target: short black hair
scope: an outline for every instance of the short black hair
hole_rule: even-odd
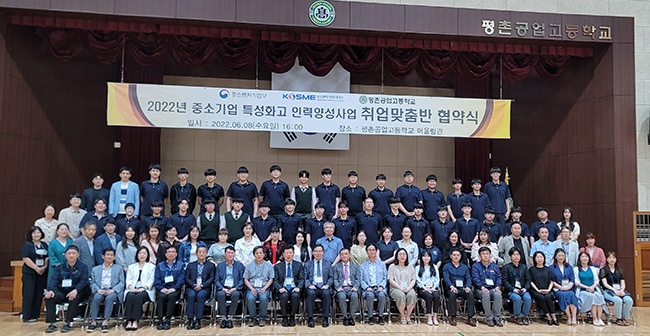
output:
[[[40,227],[36,226],[31,226],[27,232],[26,235],[26,241],[31,242],[32,240],[32,236],[33,232],[38,231],[40,232],[41,236],[41,240],[45,238],[45,237],[44,233]]]
[[[459,178],[454,178],[452,181],[452,185],[457,184],[462,184],[462,180]]]
[[[471,181],[471,185],[478,184],[482,184],[482,180],[478,178],[473,178]]]
[[[207,197],[202,201],[203,205],[210,204],[216,204],[216,201],[214,197],[210,196],[211,197]]]
[[[224,250],[224,252],[230,250],[234,252],[235,252],[235,248],[231,245],[227,245]]]
[[[265,208],[270,208],[270,203],[267,201],[263,201],[259,203],[258,208],[267,207]]]
[[[309,178],[310,176],[310,175],[309,171],[305,170],[301,170],[298,172],[298,176],[299,178],[304,177]]]
[[[148,170],[149,171],[154,170],[152,169],[156,169],[160,171],[161,171],[161,167],[160,164],[156,163],[153,163],[149,165]]]
[[[243,173],[247,173],[248,175],[249,171],[246,166],[242,166],[237,169],[237,174]]]
[[[514,246],[508,251],[508,253],[510,257],[516,252],[518,252],[521,256],[522,254],[522,252],[518,247]]]
[[[135,256],[135,262],[137,263],[139,262],[138,257],[138,255],[141,250],[145,250],[147,253],[147,257],[145,261],[145,262],[149,262],[150,260],[150,253],[147,247],[145,246],[139,246],[137,250]]]
[[[164,207],[164,205],[163,201],[156,199],[151,202],[151,207]]]
[[[72,200],[73,198],[77,198],[81,199],[82,198],[79,193],[74,193],[69,195],[69,200]]]
[[[325,168],[321,170],[321,175],[329,175],[327,174],[331,175],[332,174],[332,170],[329,168]]]
[[[112,251],[115,256],[116,251],[115,249],[111,247],[106,247],[108,248],[104,248],[102,252],[102,256],[106,255],[107,252],[111,252]]]
[[[376,176],[375,180],[386,180],[387,178],[385,174],[381,173],[377,175]]]
[[[187,168],[181,167],[183,168],[179,168],[177,171],[177,174],[183,174],[181,173],[188,174],[189,174],[189,172]]]
[[[323,204],[320,202],[316,202],[315,206],[314,204],[314,209],[319,209],[319,208],[323,209],[325,208]]]
[[[349,177],[354,176],[358,177],[358,173],[355,171],[349,171],[347,175]]]
[[[408,170],[403,173],[403,177],[410,176],[414,176],[413,172],[409,170]]]
[[[296,204],[294,200],[290,198],[287,198],[284,202],[285,207],[287,205],[294,205]]]
[[[433,174],[431,174],[426,177],[425,181],[428,182],[431,180],[433,180],[437,182],[437,176]]]
[[[490,174],[497,172],[497,173],[501,173],[501,169],[498,167],[492,167],[490,170]]]
[[[282,170],[280,166],[276,164],[275,164],[271,166],[270,165],[269,172],[274,172],[272,171],[277,170],[281,172]]]
[[[103,179],[104,179],[104,175],[102,173],[96,172],[94,173],[93,174],[91,180],[97,178],[95,177],[99,177]]]
[[[480,247],[478,251],[479,255],[483,252],[486,251],[490,252],[491,254],[491,252],[490,248],[486,246],[481,246],[483,247]]]
[[[132,174],[132,172],[131,168],[126,166],[122,166],[119,170],[119,174],[120,174],[125,171],[130,172],[128,173]]]
[[[204,171],[204,176],[216,176],[217,174],[216,170],[211,168],[209,168]]]
[[[165,252],[166,252],[173,248],[177,253],[178,251],[177,247],[173,245],[170,245],[165,248]]]
[[[349,208],[349,207],[346,201],[340,201],[338,205],[339,210],[341,208],[347,207]]]
[[[393,204],[402,202],[401,201],[401,198],[396,196],[391,196],[389,199],[389,204]]]

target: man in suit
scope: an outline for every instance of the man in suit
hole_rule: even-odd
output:
[[[103,264],[93,267],[91,274],[91,289],[92,293],[91,310],[91,324],[86,328],[90,333],[96,329],[96,321],[98,316],[101,303],[104,303],[104,320],[101,327],[101,332],[109,332],[108,323],[113,311],[114,306],[123,296],[123,292],[125,288],[125,278],[123,269],[121,266],[114,263],[115,257],[115,250],[109,247],[102,251]]]
[[[90,272],[97,264],[94,257],[94,237],[96,230],[96,223],[92,221],[84,223],[81,229],[82,233],[82,236],[73,241],[73,245],[77,246],[79,251],[79,255],[78,260],[85,265]]]
[[[293,246],[285,246],[283,253],[284,260],[278,263],[274,266],[275,278],[273,285],[279,298],[281,311],[283,316],[282,327],[295,326],[295,315],[297,314],[300,302],[300,291],[304,286],[304,281],[302,267],[300,262],[293,260],[294,254]],[[287,306],[290,300],[291,310],[290,316],[287,315]]]
[[[188,264],[185,273],[185,279],[187,303],[187,315],[189,322],[187,326],[188,330],[198,330],[202,327],[200,322],[202,318],[206,300],[210,297],[212,286],[215,280],[215,265],[211,262],[206,262],[207,254],[207,246],[198,246],[196,252],[197,260]]]
[[[329,322],[331,303],[331,292],[330,288],[333,284],[333,280],[331,276],[331,263],[323,261],[324,250],[323,246],[318,244],[313,247],[313,258],[304,265],[304,277],[306,292],[306,308],[308,319],[308,327],[312,328],[315,326],[313,316],[314,306],[314,302],[317,297],[321,299],[323,316],[322,326],[325,328],[329,326]]]
[[[522,225],[518,222],[513,222],[510,227],[511,234],[503,238],[499,244],[499,257],[503,259],[503,265],[507,264],[511,262],[510,257],[508,253],[512,247],[518,247],[523,254],[522,255],[521,263],[528,267],[533,265],[528,261],[530,253],[530,248],[528,240],[526,237],[522,236]]]
[[[239,301],[242,296],[244,283],[243,279],[244,271],[244,267],[242,263],[235,260],[235,250],[233,246],[227,246],[224,252],[225,256],[225,260],[218,264],[216,268],[216,277],[215,284],[216,296],[218,303],[219,314],[222,318],[220,328],[233,328],[232,316],[234,315]],[[226,315],[226,301],[229,296],[231,300],[231,305]]]
[[[99,265],[103,263],[103,258],[102,254],[105,249],[110,248],[116,250],[118,245],[121,241],[121,236],[115,233],[116,226],[115,221],[112,217],[107,219],[104,223],[104,233],[99,236],[95,239],[94,246],[94,252],[95,264]]]
[[[357,310],[359,302],[360,274],[360,267],[350,261],[350,250],[346,248],[342,248],[339,253],[340,262],[333,266],[332,274],[334,287],[336,291],[336,297],[339,303],[340,309],[343,315],[343,326],[355,326],[354,316]],[[348,313],[346,298],[350,301],[349,315]]]
[[[78,313],[79,304],[87,295],[89,291],[89,272],[85,264],[78,262],[79,250],[77,246],[71,245],[67,247],[65,252],[66,262],[54,268],[54,272],[49,282],[44,296],[47,314],[46,321],[49,325],[45,332],[52,333],[58,329],[56,325],[56,304],[69,302],[68,312],[66,315],[65,325],[61,328],[61,332],[64,333],[71,331],[71,324],[73,317]]]

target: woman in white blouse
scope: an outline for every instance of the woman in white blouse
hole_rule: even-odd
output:
[[[418,291],[418,296],[424,299],[426,304],[426,313],[428,325],[439,325],[437,318],[437,313],[440,306],[440,276],[439,271],[435,264],[433,264],[431,256],[428,251],[423,251],[420,257],[419,265],[415,267],[416,280]]]
[[[253,251],[256,246],[261,246],[261,242],[257,237],[253,235],[254,231],[253,227],[251,223],[246,223],[243,228],[244,237],[238,239],[235,243],[235,252],[236,250],[235,260],[240,261],[245,267],[249,264],[254,260]]]
[[[145,302],[155,300],[153,287],[155,268],[154,264],[150,263],[150,256],[149,249],[144,246],[140,246],[137,251],[136,258],[137,262],[128,266],[125,283],[126,284],[125,299],[125,318],[127,322],[125,330],[129,331],[133,330],[137,330],[138,321],[142,315],[142,307]]]
[[[482,229],[479,233],[477,242],[473,243],[471,251],[471,257],[474,262],[480,262],[480,256],[478,251],[481,247],[486,246],[490,248],[491,254],[491,262],[499,264],[499,253],[498,247],[496,243],[490,241],[489,230],[487,229]]]

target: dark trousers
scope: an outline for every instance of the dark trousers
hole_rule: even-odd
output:
[[[424,299],[426,304],[426,314],[434,313],[438,313],[439,308],[440,304],[440,292],[438,291],[429,292],[424,290],[420,290],[418,294],[418,296]]]
[[[241,299],[241,292],[236,290],[231,293],[230,297],[226,293],[222,291],[218,291],[216,294],[218,304],[219,314],[222,318],[226,316],[227,303],[226,303],[228,296],[231,300],[231,304],[228,310],[228,317],[232,317],[235,313],[240,299]]]
[[[65,323],[71,323],[74,317],[78,314],[79,310],[79,303],[83,301],[88,294],[85,290],[78,293],[74,300],[71,301],[66,297],[67,293],[61,292],[57,290],[53,298],[45,300],[47,313],[46,314],[46,323],[56,323],[56,305],[62,303],[69,302],[68,309],[65,318]]]
[[[460,297],[466,300],[467,314],[468,317],[474,317],[475,313],[474,295],[472,291],[466,292],[463,288],[458,290],[458,293],[454,293],[450,290],[448,290],[449,306],[449,313],[451,317],[456,317],[457,313],[456,312],[457,309],[456,304],[456,298]]]
[[[308,318],[313,318],[314,306],[314,302],[316,298],[320,298],[322,302],[322,306],[323,318],[325,320],[330,317],[331,303],[331,293],[330,289],[312,289],[306,288],[306,309]]]
[[[130,322],[139,320],[142,316],[142,308],[144,304],[150,300],[148,293],[145,291],[137,293],[127,293],[125,303],[125,316],[126,320]]]
[[[198,292],[193,289],[186,289],[187,307],[187,315],[188,319],[202,319],[206,300],[210,295],[210,291],[206,289],[202,289]]]
[[[166,294],[159,292],[156,293],[156,305],[157,315],[159,319],[162,319],[163,317],[168,320],[171,318],[175,309],[175,303],[179,298],[181,293],[178,290],[168,294]]]
[[[300,292],[294,292],[293,290],[289,292],[278,293],[278,295],[280,302],[281,313],[284,319],[285,318],[289,317],[294,318],[298,311],[300,302]],[[291,310],[290,315],[287,315],[287,307],[290,300]]]
[[[47,282],[47,272],[42,275],[23,273],[22,276],[22,282],[23,286],[22,291],[23,296],[22,305],[22,315],[24,320],[35,319],[39,317],[41,309],[41,305],[43,297],[43,293]]]
[[[545,313],[554,314],[555,312],[555,303],[553,295],[553,291],[546,294],[542,294],[536,291],[530,291],[530,293],[537,304],[538,308],[542,313],[547,314]]]

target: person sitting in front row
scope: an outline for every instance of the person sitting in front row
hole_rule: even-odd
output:
[[[343,316],[343,326],[355,326],[354,316],[357,310],[359,302],[359,290],[360,286],[359,275],[360,271],[358,266],[350,261],[350,250],[346,248],[342,248],[339,253],[340,262],[333,266],[332,273],[334,287],[336,291],[336,298],[339,303],[339,307]],[[350,304],[349,313],[346,300],[349,300]]]
[[[295,315],[297,314],[300,303],[300,299],[301,295],[300,291],[304,286],[304,281],[302,269],[302,264],[298,261],[293,260],[294,254],[293,246],[285,246],[283,253],[283,260],[274,266],[275,279],[272,285],[276,291],[280,301],[281,312],[283,317],[282,324],[283,327],[290,327],[295,326]],[[291,310],[289,316],[287,313],[287,306],[290,300]]]
[[[101,328],[101,332],[108,332],[109,328],[108,323],[112,314],[114,305],[121,301],[125,286],[125,279],[122,265],[114,264],[115,256],[115,250],[110,247],[104,249],[102,254],[103,264],[96,266],[92,269],[91,278],[91,289],[93,294],[91,304],[91,323],[86,330],[93,332],[96,328],[96,321],[98,316],[101,302],[104,302],[104,319]]]
[[[211,293],[212,287],[215,281],[215,264],[211,262],[207,262],[207,246],[198,246],[196,252],[197,260],[188,264],[185,274],[185,279],[187,303],[187,315],[189,322],[187,326],[187,330],[199,330],[201,327],[201,322],[206,300],[211,297]]]
[[[329,321],[331,305],[331,291],[330,289],[333,284],[333,279],[330,272],[331,268],[331,263],[323,261],[324,250],[323,246],[318,244],[313,247],[313,259],[304,264],[304,278],[306,290],[306,298],[305,302],[308,320],[308,327],[312,328],[315,326],[313,318],[314,306],[314,302],[317,297],[321,299],[323,316],[322,326],[325,328],[329,326]]]
[[[486,317],[486,322],[489,327],[497,326],[498,327],[503,327],[501,320],[502,299],[501,286],[501,275],[498,267],[495,263],[491,261],[491,248],[483,245],[479,250],[480,261],[475,263],[472,267],[472,277],[475,288],[475,296],[480,297]]]
[[[235,313],[238,303],[241,297],[244,285],[244,265],[235,260],[235,249],[230,245],[225,248],[225,260],[221,262],[217,265],[216,272],[215,288],[218,304],[219,314],[222,318],[220,328],[233,328],[232,318]],[[226,315],[226,300],[229,296],[231,300],[231,304]]]
[[[128,266],[126,278],[126,287],[127,291],[125,297],[125,318],[128,323],[124,330],[133,331],[137,330],[138,322],[142,315],[142,310],[143,304],[149,301],[154,301],[155,297],[155,293],[153,288],[155,273],[155,266],[149,262],[150,255],[149,250],[145,246],[140,246],[137,251],[136,256],[136,262]]]
[[[185,276],[184,263],[177,258],[178,253],[176,247],[172,245],[167,247],[165,254],[166,260],[160,262],[156,265],[154,286],[156,290],[156,309],[158,316],[159,322],[157,326],[157,330],[170,330],[170,320],[174,311],[176,302],[179,298],[181,293],[180,291],[185,280]]]
[[[532,301],[530,293],[530,278],[528,270],[525,263],[522,259],[522,255],[525,259],[526,254],[521,251],[520,247],[512,246],[508,252],[508,258],[509,262],[502,267],[502,280],[505,291],[513,306],[513,315],[518,325],[529,325],[529,312],[531,307]],[[513,227],[519,227],[519,223],[513,223]]]
[[[56,321],[56,305],[62,303],[69,302],[69,306],[64,325],[61,329],[62,334],[70,331],[73,317],[77,315],[79,307],[79,303],[89,294],[89,273],[85,264],[78,262],[79,248],[74,245],[68,245],[65,251],[65,255],[66,261],[53,269],[53,273],[49,282],[44,296],[46,305],[46,321],[49,325],[45,332],[52,333],[57,330]]]
[[[262,246],[256,246],[253,250],[254,261],[247,265],[244,272],[244,282],[248,290],[246,297],[246,302],[251,319],[250,318],[249,327],[253,327],[257,323],[260,327],[264,327],[267,314],[268,303],[270,298],[270,290],[275,276],[273,266],[270,262],[264,260],[264,252]],[[256,300],[259,300],[259,312],[256,308]]]
[[[449,302],[454,303],[456,302],[457,297],[463,297],[467,302],[467,324],[474,327],[477,325],[473,317],[475,313],[474,302],[474,297],[472,285],[472,281],[469,269],[466,264],[460,262],[461,258],[461,251],[458,249],[452,249],[450,253],[451,262],[448,263],[443,266],[443,276],[448,296]],[[455,326],[457,325],[456,316],[456,304],[450,304],[449,307],[449,313],[451,318],[450,325]]]

